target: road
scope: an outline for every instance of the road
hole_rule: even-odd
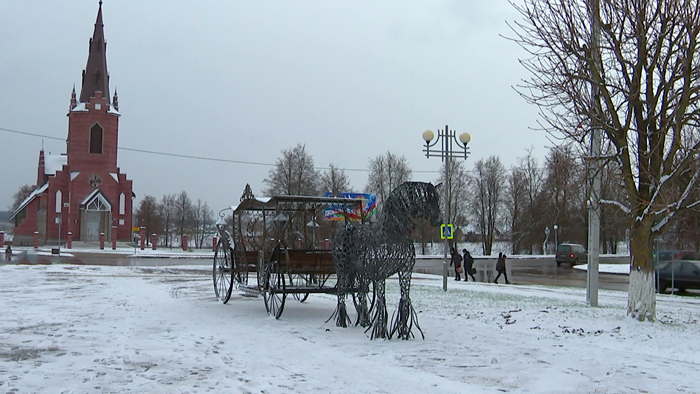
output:
[[[507,260],[507,272],[510,282],[514,284],[525,284],[578,287],[585,288],[587,283],[587,275],[586,271],[571,268],[567,265],[557,266],[552,257],[530,258],[518,256]],[[212,262],[210,258],[205,259],[189,258],[132,258],[125,254],[115,254],[106,252],[94,252],[64,253],[64,255],[37,255],[30,252],[15,257],[13,262],[21,264],[66,264],[89,265],[140,266],[193,265],[211,266]],[[599,288],[604,289],[628,291],[628,275],[600,273],[599,278]],[[443,269],[442,257],[430,257],[418,256],[414,272],[442,275]],[[475,266],[478,271],[476,277],[482,281],[493,280],[496,259],[476,257]],[[601,263],[623,264],[628,262],[628,257],[603,257]],[[450,280],[454,280],[453,270],[449,269]]]
[[[212,258],[182,258],[178,256],[167,258],[133,258],[126,254],[111,253],[107,251],[101,252],[64,252],[60,255],[34,254],[30,252],[14,255],[13,262],[19,264],[65,264],[88,265],[129,266],[159,266],[182,265],[199,265],[211,267],[212,263]]]
[[[517,256],[519,258],[508,258],[507,263],[507,273],[509,280],[512,284],[563,286],[586,288],[587,284],[587,272],[583,270],[573,269],[567,264],[558,267],[552,257],[530,258]],[[628,291],[628,275],[599,273],[599,289]],[[416,262],[415,272],[443,275],[443,263],[442,258],[423,258],[419,257]],[[496,258],[483,258],[477,257],[475,261],[475,267],[479,271],[476,276],[478,280],[485,281],[494,277]],[[629,257],[616,257],[601,257],[601,263],[608,264],[627,264]],[[454,280],[454,271],[450,268],[449,273],[450,280]]]

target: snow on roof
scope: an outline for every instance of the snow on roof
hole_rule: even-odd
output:
[[[118,183],[119,183],[118,176],[116,173],[110,173],[110,176]]]
[[[80,102],[78,102],[75,108],[72,109],[71,112],[87,112],[89,111],[87,107],[86,108],[86,103]],[[108,105],[108,109],[106,113],[120,116],[121,115],[119,111],[115,109],[113,105]]]
[[[109,105],[109,109],[107,111],[108,114],[118,115],[119,116],[121,115],[119,111],[114,108],[114,105]]]
[[[61,171],[63,166],[67,164],[67,159],[68,159],[67,155],[60,154],[62,155],[45,155],[44,160],[44,175],[55,175],[57,171]]]
[[[31,192],[20,204],[19,206],[13,213],[10,217],[10,220],[14,218],[17,214],[29,204],[34,198],[42,193],[48,189],[48,182]]]
[[[111,204],[104,196],[100,191],[100,189],[95,189],[90,193],[81,201],[80,206],[84,206],[90,203],[94,198],[98,198],[104,205],[108,207],[108,210],[111,210]]]
[[[250,199],[248,200],[260,202],[258,203],[263,204],[264,204],[268,203],[271,199],[271,197],[257,197],[253,199]],[[235,212],[239,206],[240,205],[233,205],[229,206],[230,209]]]
[[[77,103],[76,107],[71,110],[71,112],[88,112],[88,110],[85,103],[81,102],[80,102],[78,103]]]

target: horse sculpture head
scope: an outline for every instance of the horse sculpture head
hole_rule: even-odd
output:
[[[410,218],[425,218],[434,226],[439,226],[442,222],[440,214],[439,199],[439,195],[435,186],[430,183],[420,182],[404,182],[392,191],[383,208],[382,218],[389,227],[393,227],[399,231],[410,230],[413,226]]]

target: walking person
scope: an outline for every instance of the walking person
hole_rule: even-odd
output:
[[[496,270],[498,273],[494,281],[494,283],[498,283],[498,279],[499,279],[501,275],[503,275],[505,279],[505,284],[510,284],[507,277],[506,268],[506,255],[501,252],[499,252],[499,256],[498,260],[496,264]]]
[[[471,276],[472,280],[476,282],[474,275],[475,271],[473,267],[474,260],[470,253],[465,249],[463,249],[463,265],[464,277],[464,281],[468,281],[468,276]]]
[[[5,257],[7,262],[10,263],[12,262],[12,251],[11,246],[9,243],[5,251]]]
[[[450,249],[451,258],[450,265],[451,267],[454,263],[455,269],[455,280],[460,281],[461,279],[460,273],[462,272],[461,262],[462,260],[462,256],[458,253],[456,251],[453,246]]]

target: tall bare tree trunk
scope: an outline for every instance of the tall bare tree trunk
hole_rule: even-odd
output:
[[[626,314],[640,321],[648,320],[655,321],[656,303],[654,280],[654,267],[651,250],[652,240],[652,224],[650,219],[644,219],[642,220],[633,222],[631,230],[631,262],[629,280],[628,309]]]

